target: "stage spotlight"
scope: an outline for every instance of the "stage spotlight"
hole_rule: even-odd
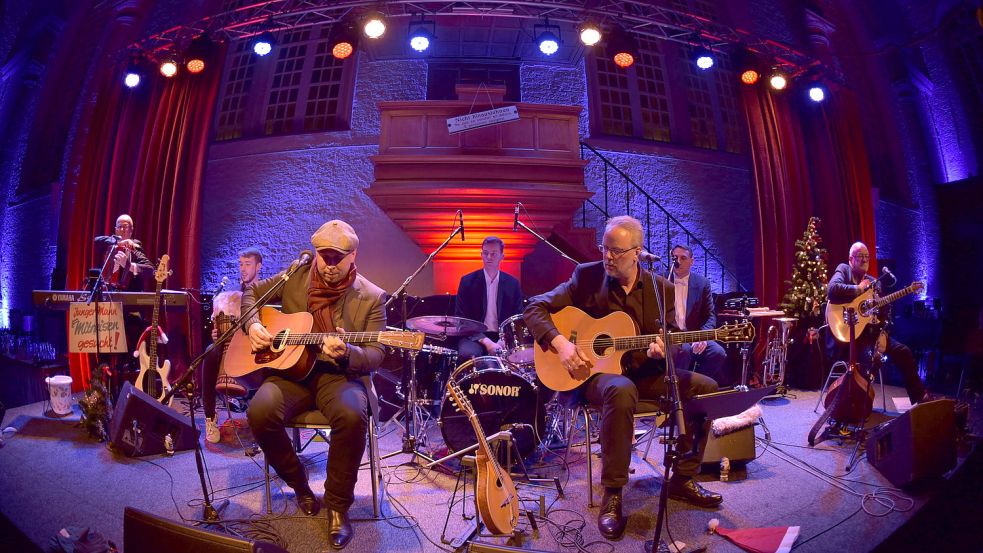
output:
[[[586,46],[595,46],[602,38],[600,27],[593,22],[587,21],[580,26],[579,33],[581,42]]]
[[[124,84],[129,88],[134,88],[140,85],[142,78],[141,74],[137,71],[128,69],[124,76]]]
[[[778,70],[774,70],[771,75],[769,81],[770,86],[775,90],[780,91],[785,89],[788,84],[788,80],[784,73]]]
[[[188,71],[193,74],[201,73],[206,68],[206,60],[211,53],[213,44],[211,40],[205,35],[201,35],[192,40],[185,55],[185,66]]]
[[[534,37],[539,49],[544,55],[553,55],[558,51],[561,40],[559,39],[560,31],[558,26],[549,24],[548,19],[545,19],[543,24],[534,25]]]
[[[145,60],[138,54],[132,57],[124,72],[123,79],[124,85],[129,88],[134,88],[139,86],[146,76]]]
[[[760,78],[760,73],[753,69],[748,69],[742,73],[740,78],[742,83],[748,85],[753,85],[757,83]]]
[[[358,42],[359,35],[354,24],[350,22],[338,22],[333,28],[330,40],[332,55],[337,59],[346,59],[353,53]]]
[[[826,90],[824,86],[817,82],[813,82],[815,83],[810,84],[807,92],[809,99],[814,102],[819,103],[824,101],[826,97]]]
[[[408,33],[410,46],[414,51],[422,53],[426,51],[435,37],[434,33],[431,29],[435,29],[435,22],[423,20],[421,16],[421,19],[410,23]]]
[[[740,77],[741,82],[746,85],[754,85],[761,79],[761,65],[757,56],[750,50],[747,47],[743,46],[738,48],[734,56],[734,66]]]
[[[262,57],[271,53],[276,43],[273,33],[267,31],[254,38],[252,46],[254,53]]]
[[[632,66],[638,57],[638,48],[636,39],[620,27],[616,27],[610,34],[607,44],[607,52],[616,65],[624,69]]]
[[[713,67],[715,60],[712,51],[708,48],[701,46],[694,49],[695,62],[698,68],[702,70],[707,70]]]
[[[382,13],[374,12],[366,16],[363,30],[366,36],[371,39],[378,39],[385,33],[386,27]]]
[[[173,58],[169,57],[164,59],[161,63],[159,67],[159,72],[165,77],[170,78],[175,76],[178,71],[178,64]]]

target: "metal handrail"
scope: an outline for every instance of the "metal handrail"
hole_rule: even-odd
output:
[[[710,261],[714,261],[720,270],[720,282],[721,293],[725,290],[728,275],[742,292],[748,291],[735,273],[728,268],[720,258],[715,254],[660,203],[609,159],[591,145],[581,141],[581,159],[587,160],[587,150],[603,162],[603,207],[591,199],[585,201],[582,210],[582,225],[587,228],[587,209],[589,204],[605,219],[609,218],[609,171],[613,169],[625,182],[625,203],[627,214],[631,216],[631,200],[633,191],[645,198],[645,211],[644,226],[646,230],[646,248],[656,252],[651,246],[652,222],[652,205],[665,217],[665,229],[666,243],[665,248],[657,251],[668,252],[672,246],[670,238],[673,224],[685,235],[687,245],[692,248],[696,246],[702,249],[705,275],[709,276]],[[668,256],[661,266],[668,270]]]

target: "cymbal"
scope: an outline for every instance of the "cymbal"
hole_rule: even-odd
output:
[[[441,334],[449,336],[465,336],[483,332],[487,329],[484,323],[466,318],[450,316],[432,315],[434,316],[420,316],[411,318],[407,320],[407,327],[413,330],[421,331],[428,334]]]

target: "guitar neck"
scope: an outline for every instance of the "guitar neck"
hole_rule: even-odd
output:
[[[670,344],[680,344],[712,340],[716,339],[717,332],[715,329],[707,330],[680,332],[670,332],[668,336]],[[614,338],[614,349],[624,351],[642,349],[647,349],[650,343],[663,334],[652,334],[639,336]]]
[[[876,308],[879,308],[891,303],[914,292],[918,289],[916,283],[883,297],[879,298],[876,302]]]
[[[288,335],[285,344],[290,345],[320,345],[325,337],[337,337],[342,341],[348,343],[364,343],[380,341],[380,337],[384,335],[382,330],[373,332],[357,332],[335,333],[301,333]]]
[[[158,281],[156,288],[153,314],[150,328],[149,341],[149,352],[150,366],[156,370],[157,352],[157,339],[159,312],[160,296],[162,288],[162,283]]]

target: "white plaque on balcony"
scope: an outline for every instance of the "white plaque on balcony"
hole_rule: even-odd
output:
[[[503,123],[519,119],[517,108],[513,105],[469,114],[450,118],[447,119],[447,126],[449,135],[461,132]]]

